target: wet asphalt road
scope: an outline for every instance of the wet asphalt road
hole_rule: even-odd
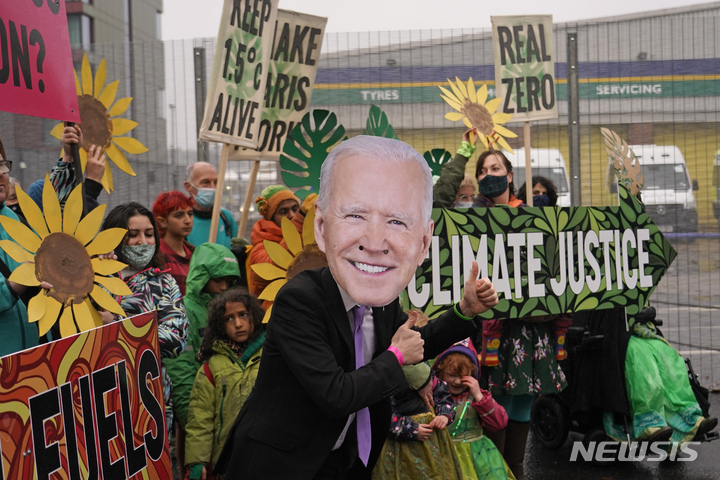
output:
[[[651,461],[644,460],[640,462],[608,462],[602,465],[586,462],[579,458],[577,462],[570,462],[573,441],[581,441],[582,435],[571,432],[566,443],[556,450],[549,450],[533,439],[531,431],[525,458],[525,472],[528,480],[552,480],[559,479],[582,480],[622,480],[629,479],[636,480],[720,480],[720,440],[699,444],[696,449],[697,459],[691,462]],[[713,392],[710,397],[711,404],[710,415],[720,418],[720,392]]]

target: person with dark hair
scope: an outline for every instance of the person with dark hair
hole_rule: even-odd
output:
[[[186,283],[191,257],[195,247],[186,240],[193,227],[193,210],[194,200],[178,191],[162,192],[156,199],[153,205],[153,211],[158,227],[160,235],[160,249],[164,256],[165,263],[170,273],[175,279],[183,296],[185,295]]]
[[[205,479],[216,462],[234,420],[254,386],[259,368],[265,332],[262,322],[264,313],[258,300],[245,289],[235,288],[223,293],[212,301],[208,308],[208,322],[206,332],[196,358],[203,366],[197,373],[190,397],[185,448],[190,480]]]
[[[548,178],[541,176],[532,176],[532,184],[533,206],[539,207],[552,206],[556,206],[558,197],[557,194],[557,190],[553,182]],[[518,193],[517,198],[524,203],[526,202],[526,185],[524,182]]]
[[[119,274],[134,294],[120,298],[120,305],[128,317],[154,310],[157,314],[159,347],[161,358],[175,358],[184,350],[188,331],[188,319],[180,291],[176,281],[164,268],[164,259],[159,247],[159,233],[153,214],[144,206],[136,202],[129,202],[117,206],[107,215],[101,230],[112,228],[124,228],[129,230],[115,251],[117,260],[128,265]],[[170,381],[163,364],[163,381],[168,429],[172,424],[172,404],[170,394]]]
[[[487,434],[493,441],[518,480],[525,479],[523,464],[530,419],[530,411],[536,394],[557,393],[567,385],[566,379],[557,361],[565,358],[564,341],[567,329],[571,322],[569,314],[539,317],[498,320],[487,320],[483,322],[481,360],[488,373],[487,387],[498,403],[504,407],[509,417],[507,428]],[[512,164],[502,152],[490,150],[482,153],[479,157],[476,169],[479,193],[474,202],[475,207],[525,207],[525,203],[515,196]]]
[[[479,193],[475,200],[475,206],[490,207],[498,205],[506,205],[512,207],[519,207],[524,203],[515,197],[515,188],[513,182],[513,178],[514,174],[512,165],[505,155],[501,151],[489,150],[483,152],[478,159],[476,170],[476,177],[478,181],[478,189]]]

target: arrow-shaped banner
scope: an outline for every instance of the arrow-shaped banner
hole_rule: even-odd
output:
[[[485,318],[514,318],[554,314],[584,310],[626,307],[628,314],[638,313],[678,254],[654,224],[639,201],[620,184],[620,206],[594,207],[558,207],[435,209],[432,214],[435,225],[429,257],[417,271],[407,290],[410,308],[419,308],[431,317],[461,299],[465,275],[469,273],[473,259],[478,261],[481,277],[491,278],[500,298],[497,307],[481,316]]]

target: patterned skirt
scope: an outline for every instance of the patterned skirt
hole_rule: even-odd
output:
[[[440,430],[434,430],[427,441],[401,441],[388,438],[384,445],[380,458],[373,471],[372,480],[463,480],[463,473],[454,446],[447,428]],[[436,416],[431,412],[411,416],[415,422],[423,424],[429,423]]]

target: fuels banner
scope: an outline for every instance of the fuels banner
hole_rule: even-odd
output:
[[[92,478],[135,479],[172,478],[164,405],[156,319],[154,311],[0,358],[0,444],[3,479],[36,479],[62,478],[76,480]]]

